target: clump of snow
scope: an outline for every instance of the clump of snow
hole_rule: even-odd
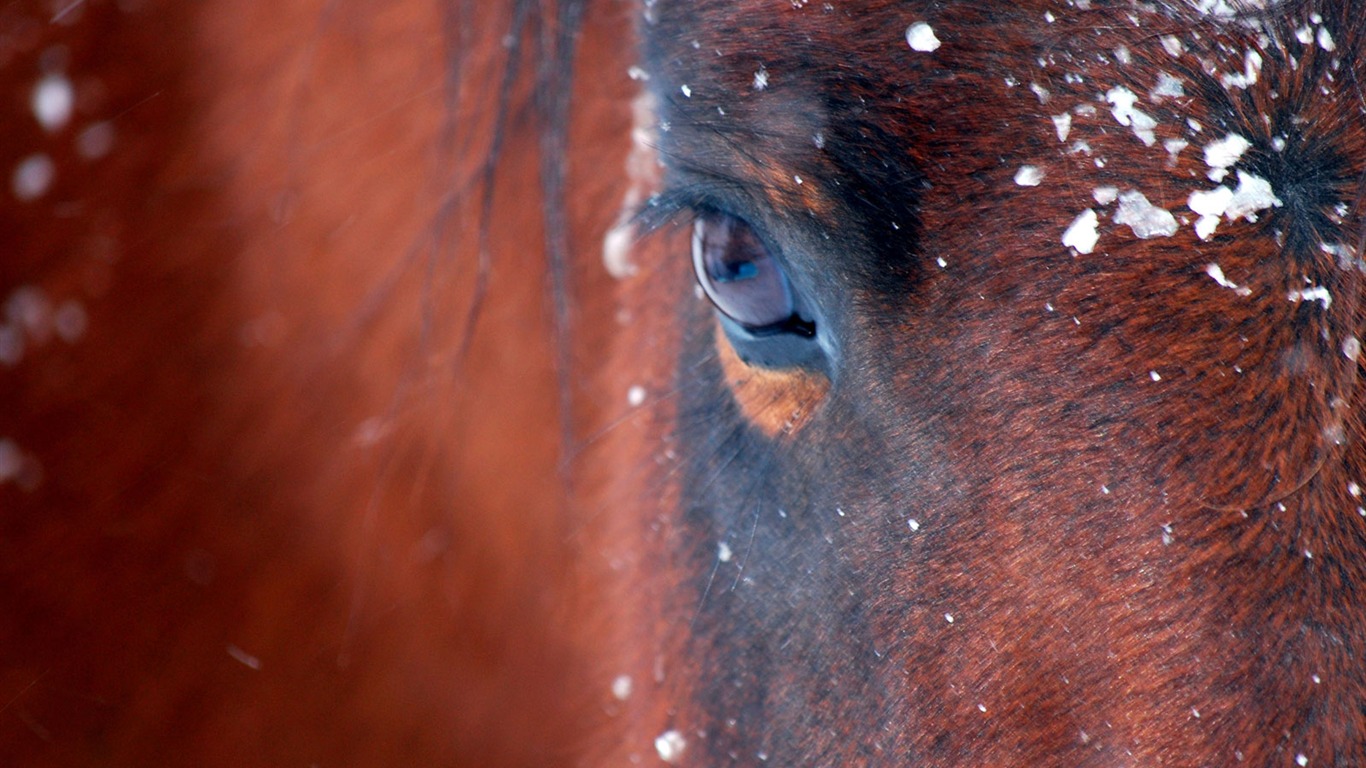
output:
[[[1062,239],[1062,244],[1075,249],[1078,253],[1089,254],[1093,251],[1099,239],[1097,214],[1094,210],[1088,208],[1076,217],[1063,234]]]
[[[1051,117],[1054,124],[1058,138],[1060,142],[1065,142],[1069,136],[1072,122],[1072,114],[1066,112]]]
[[[1240,296],[1249,296],[1252,291],[1248,288],[1237,284],[1226,277],[1221,268],[1217,263],[1211,263],[1206,265],[1205,270],[1206,274],[1218,284],[1222,287],[1232,290]]]
[[[1130,190],[1119,194],[1119,205],[1114,217],[1115,223],[1129,226],[1137,237],[1144,239],[1174,235],[1179,227],[1174,216],[1168,211],[1154,205],[1140,191]]]
[[[666,731],[655,739],[654,745],[659,758],[669,764],[677,764],[686,749],[687,743],[683,735],[676,730],[670,730]]]
[[[1111,112],[1116,120],[1122,125],[1131,127],[1136,136],[1147,146],[1153,146],[1156,142],[1155,129],[1158,123],[1154,118],[1135,108],[1138,98],[1130,89],[1117,85],[1106,93],[1106,99],[1112,106]]]
[[[915,22],[908,27],[905,34],[906,40],[911,49],[921,52],[932,52],[940,48],[941,42],[936,36],[933,29],[927,22]]]
[[[1118,188],[1114,186],[1102,186],[1094,188],[1092,194],[1094,200],[1100,205],[1107,205],[1113,202],[1118,198],[1119,192]]]
[[[1228,169],[1237,163],[1251,145],[1247,139],[1240,135],[1231,133],[1220,139],[1212,142],[1204,147],[1204,160],[1211,170],[1206,175],[1213,181],[1222,181],[1227,174]]]
[[[1179,98],[1185,96],[1183,80],[1165,72],[1160,72],[1157,83],[1149,93],[1153,101],[1159,102],[1167,98]]]
[[[1018,186],[1032,187],[1039,186],[1044,178],[1044,172],[1039,167],[1031,165],[1025,165],[1020,167],[1014,176],[1014,181]]]

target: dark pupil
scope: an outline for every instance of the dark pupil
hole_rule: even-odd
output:
[[[702,288],[717,309],[737,322],[751,329],[763,329],[789,321],[794,315],[793,299],[786,278],[779,265],[752,229],[742,221],[724,214],[704,213],[696,218],[693,239],[693,252],[695,269]]]

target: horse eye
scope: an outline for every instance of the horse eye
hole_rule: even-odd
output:
[[[693,260],[697,278],[702,288],[717,310],[750,331],[779,330],[795,318],[796,311],[792,290],[780,265],[748,224],[734,217],[714,212],[699,213],[695,221],[692,242]]]

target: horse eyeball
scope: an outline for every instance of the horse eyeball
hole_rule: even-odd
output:
[[[706,295],[718,311],[750,330],[764,330],[789,322],[795,316],[795,306],[791,287],[780,265],[748,224],[734,217],[722,213],[706,212],[698,215],[695,221],[692,242],[693,260],[697,278]]]

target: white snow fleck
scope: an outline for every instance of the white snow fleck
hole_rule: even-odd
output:
[[[1066,142],[1070,132],[1072,121],[1072,114],[1065,112],[1061,114],[1052,116],[1052,120],[1054,124],[1058,138],[1060,142]]]
[[[987,712],[987,709],[985,705],[981,703],[980,702],[977,706],[980,712],[985,713]]]
[[[1184,51],[1184,46],[1180,39],[1172,35],[1165,35],[1160,38],[1160,42],[1167,53],[1173,57],[1179,57]]]
[[[1154,102],[1159,102],[1167,98],[1179,98],[1185,95],[1182,80],[1165,72],[1160,72],[1158,82],[1150,92],[1150,96]]]
[[[74,90],[70,81],[61,73],[53,73],[43,77],[34,88],[31,99],[31,107],[38,123],[48,132],[55,132],[66,126],[70,120],[74,109]]]
[[[1301,753],[1296,755],[1295,759],[1298,766],[1307,766],[1309,761],[1306,755]]]
[[[946,622],[952,624],[955,620],[952,614],[946,613],[944,615]]]
[[[1115,201],[1119,195],[1119,189],[1114,186],[1101,186],[1093,189],[1092,194],[1093,199],[1100,205],[1107,205]]]
[[[1154,205],[1139,191],[1131,190],[1119,194],[1119,205],[1113,220],[1118,224],[1130,226],[1135,235],[1141,239],[1148,239],[1160,236],[1164,237],[1174,235],[1178,229],[1178,224],[1174,216],[1168,211]]]
[[[639,385],[633,385],[628,389],[627,396],[628,404],[633,407],[641,405],[646,399],[646,392],[645,388]]]
[[[940,48],[941,42],[936,36],[931,26],[924,22],[915,22],[908,27],[905,35],[908,45],[914,50],[921,52],[932,52]]]
[[[718,543],[717,552],[717,558],[720,563],[729,563],[733,557],[733,551],[726,541],[722,541]]]
[[[1174,165],[1179,155],[1190,144],[1185,140],[1177,138],[1163,140],[1163,146],[1169,155],[1169,162]]]
[[[55,176],[55,165],[51,158],[44,154],[39,153],[27,156],[18,163],[12,174],[11,185],[15,197],[22,202],[30,202],[44,195],[50,187]]]
[[[692,92],[691,88],[686,84],[682,84],[679,89],[686,98],[691,98]]]
[[[1241,286],[1227,279],[1220,266],[1216,263],[1211,263],[1206,265],[1205,270],[1206,274],[1218,284],[1222,287],[1232,290],[1240,296],[1247,296],[1251,294],[1251,290],[1245,286]]]
[[[1196,233],[1201,240],[1207,240],[1216,229],[1221,217],[1227,209],[1233,197],[1233,191],[1223,185],[1213,190],[1192,192],[1188,199],[1188,207],[1194,212],[1200,215],[1195,226]]]
[[[1044,172],[1039,167],[1032,165],[1025,165],[1020,167],[1014,176],[1014,181],[1018,186],[1032,187],[1039,186],[1044,178]]]
[[[1335,50],[1336,46],[1335,42],[1332,37],[1327,28],[1322,26],[1317,29],[1316,40],[1320,48],[1326,51],[1331,52]]]
[[[769,80],[769,74],[765,67],[760,66],[753,76],[753,88],[757,91],[762,91],[768,86]]]
[[[1222,75],[1220,79],[1221,84],[1226,90],[1235,88],[1244,89],[1257,82],[1263,65],[1262,57],[1257,52],[1249,50],[1245,54],[1244,72]]]
[[[1150,379],[1154,382],[1159,382],[1162,378],[1160,374],[1155,370],[1149,372]]]
[[[1257,221],[1257,213],[1270,208],[1283,206],[1282,201],[1275,195],[1270,182],[1263,178],[1241,171],[1237,171],[1238,183],[1224,215],[1231,221],[1242,218],[1252,222]]]
[[[641,82],[648,81],[650,78],[648,72],[638,65],[631,65],[627,70],[628,76],[631,80]]]
[[[1122,125],[1131,127],[1136,136],[1147,146],[1153,146],[1156,142],[1155,131],[1158,122],[1150,116],[1135,108],[1137,97],[1132,91],[1122,86],[1117,86],[1106,92],[1106,101],[1113,105],[1111,111],[1116,121]]]
[[[942,257],[937,257],[936,260],[937,265],[941,268],[946,268],[948,264],[946,260]]]
[[[1287,299],[1293,302],[1298,303],[1302,301],[1318,301],[1322,304],[1322,308],[1326,310],[1331,307],[1332,302],[1332,298],[1331,294],[1327,288],[1320,286],[1312,286],[1304,289],[1290,291],[1287,295]]]
[[[670,729],[656,738],[654,744],[658,757],[668,764],[677,764],[686,748],[687,743],[683,735],[676,730]]]
[[[1360,340],[1353,336],[1346,338],[1342,345],[1342,352],[1345,357],[1351,360],[1355,360],[1359,357],[1362,347]]]
[[[625,701],[631,696],[633,689],[633,681],[630,675],[623,674],[618,676],[612,681],[611,690],[613,697],[620,701]]]
[[[1296,29],[1294,33],[1297,41],[1303,45],[1307,45],[1314,41],[1314,31],[1311,26],[1307,25]]]
[[[1240,135],[1232,133],[1205,146],[1204,151],[1204,160],[1211,169],[1207,174],[1210,179],[1217,182],[1222,180],[1227,174],[1227,170],[1238,162],[1244,153],[1251,145],[1249,141]]]
[[[910,530],[914,532],[919,530],[921,526],[919,522],[915,519],[908,519],[908,525]]]
[[[1036,96],[1041,104],[1047,103],[1051,97],[1050,91],[1036,82],[1031,82],[1030,89]]]
[[[636,231],[629,218],[618,225],[611,228],[604,237],[603,246],[603,263],[608,273],[616,279],[623,279],[637,274],[637,268],[630,256],[631,246],[636,237]]]
[[[1127,65],[1132,63],[1132,55],[1129,49],[1125,46],[1121,45],[1114,50],[1114,54],[1117,61],[1122,65]]]
[[[1081,254],[1088,254],[1093,251],[1099,239],[1097,214],[1094,210],[1088,208],[1076,217],[1064,233],[1062,237],[1062,244],[1073,248]]]
[[[1317,674],[1311,675],[1311,679],[1316,685],[1322,683],[1321,677]]]

